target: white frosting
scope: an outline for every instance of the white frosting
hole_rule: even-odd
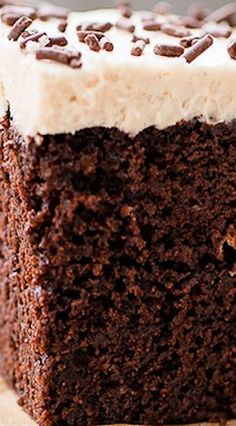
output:
[[[84,13],[70,14],[68,30],[65,35],[69,42],[68,48],[74,48],[82,52],[82,69],[75,69],[49,61],[39,61],[35,59],[35,43],[31,43],[24,53],[19,46],[19,42],[7,41],[7,35],[11,28],[1,23],[0,28],[0,78],[3,88],[0,92],[0,111],[6,100],[9,101],[11,113],[17,127],[23,135],[52,134],[77,131],[84,128],[96,126],[116,127],[133,135],[150,126],[155,126],[162,129],[175,124],[181,120],[190,120],[196,116],[208,123],[227,122],[236,118],[236,62],[230,58],[227,49],[229,39],[217,38],[209,49],[189,65],[183,58],[168,58],[155,55],[153,49],[156,43],[179,44],[179,39],[157,32],[143,31],[139,12],[130,19],[136,26],[135,35],[151,38],[151,44],[146,46],[143,56],[135,57],[130,55],[132,34],[115,28],[111,29],[106,35],[114,44],[114,52],[99,51],[99,53],[91,51],[87,45],[79,42],[74,28],[82,22],[116,22],[119,16],[116,10],[102,10]],[[58,20],[47,22],[36,21],[31,25],[38,30],[46,30],[49,36],[58,35]],[[199,30],[191,31],[198,34]]]

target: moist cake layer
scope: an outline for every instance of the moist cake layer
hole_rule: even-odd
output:
[[[0,11],[2,21],[0,27],[0,56],[1,66],[0,75],[5,95],[5,100],[9,102],[15,125],[23,135],[50,134],[66,133],[96,126],[114,127],[133,135],[150,126],[155,126],[160,129],[176,124],[183,119],[187,121],[196,117],[208,123],[214,123],[233,120],[236,116],[236,95],[232,88],[236,86],[236,63],[227,50],[230,43],[235,37],[235,30],[229,28],[228,24],[211,22],[214,16],[203,22],[195,21],[190,26],[200,28],[186,28],[179,17],[172,15],[162,16],[145,12],[133,13],[129,19],[122,17],[118,10],[103,10],[84,13],[69,14],[68,25],[63,34],[58,29],[59,21],[51,18],[45,22],[37,18],[27,29],[30,33],[45,32],[49,38],[64,36],[68,45],[57,48],[63,51],[72,51],[81,53],[81,68],[76,69],[51,61],[36,59],[36,50],[48,44],[49,40],[45,35],[35,42],[30,41],[21,49],[24,33],[16,41],[8,38],[11,27],[6,24],[6,12],[3,7]],[[79,29],[109,23],[113,25],[104,34],[113,47],[112,51],[103,50],[96,51],[96,40],[95,47],[79,40]],[[192,47],[183,48],[183,39],[198,38],[205,34],[212,34],[214,38],[212,45],[191,63],[187,62],[184,56]],[[180,50],[177,57],[168,57],[153,53],[157,44],[172,46]],[[132,41],[134,36],[149,39],[150,43],[142,47],[140,57],[130,54],[135,45]],[[179,32],[176,37],[176,27]]]
[[[1,346],[0,371],[17,390],[21,404],[43,426],[77,426],[124,423],[135,424],[175,424],[236,418],[235,352],[236,216],[235,194],[236,124],[211,126],[194,121],[160,131],[152,127],[132,138],[116,129],[92,128],[70,135],[46,136],[40,147],[33,140],[27,145],[11,125],[1,135],[1,269],[3,277],[0,289],[0,336]]]

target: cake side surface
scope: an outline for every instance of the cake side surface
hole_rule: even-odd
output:
[[[2,426],[35,426],[36,424],[27,414],[23,412],[17,404],[16,396],[14,392],[7,387],[4,381],[0,377],[0,396],[1,394],[0,403],[0,414],[2,421]],[[235,426],[236,421],[227,422],[226,426]],[[203,424],[191,425],[194,426],[209,426],[208,422]],[[213,426],[221,426],[218,424],[214,423]],[[119,425],[120,426],[131,426],[129,425],[124,425]],[[118,425],[114,425],[114,426],[118,426]]]
[[[37,179],[36,171],[30,170],[21,170],[20,164],[22,160],[18,154],[16,147],[19,141],[19,137],[15,131],[9,131],[9,121],[5,119],[4,128],[0,135],[1,141],[0,153],[1,163],[1,176],[0,195],[2,207],[1,212],[1,244],[2,248],[1,263],[0,322],[0,373],[8,383],[15,389],[19,396],[19,404],[28,407],[28,412],[37,419],[44,411],[46,406],[48,384],[45,376],[41,375],[41,364],[43,359],[43,367],[45,372],[50,370],[50,359],[45,356],[46,351],[45,347],[48,340],[48,324],[47,305],[43,294],[37,293],[38,289],[34,283],[37,277],[42,261],[30,243],[27,232],[27,225],[32,213],[32,206],[28,204],[27,195],[27,181]],[[34,400],[34,413],[31,406],[26,404],[29,400]]]
[[[132,424],[183,423],[234,418],[236,414],[234,353],[235,339],[235,192],[236,184],[235,167],[236,153],[234,145],[236,124],[209,126],[196,120],[160,131],[150,128],[133,139],[116,129],[97,128],[84,130],[73,135],[46,136],[40,147],[33,141],[29,144],[22,143],[21,137],[11,127],[7,137],[2,138],[4,159],[13,158],[12,162],[1,161],[1,174],[13,174],[8,183],[13,199],[18,199],[19,207],[12,210],[13,218],[21,219],[24,239],[19,241],[20,265],[25,272],[21,279],[21,310],[27,312],[17,319],[22,323],[18,331],[21,344],[16,363],[13,367],[18,373],[16,386],[22,404],[41,425],[74,425],[127,423]],[[36,268],[30,267],[27,275],[25,265],[31,265],[33,253]],[[23,344],[26,335],[31,336],[26,348]]]

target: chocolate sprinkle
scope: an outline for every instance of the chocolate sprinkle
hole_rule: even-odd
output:
[[[210,21],[218,23],[223,21],[226,22],[233,27],[234,26],[236,26],[236,2],[229,4],[222,7],[213,12],[206,17],[207,21]]]
[[[143,29],[147,31],[159,31],[161,28],[162,24],[157,20],[145,20],[143,24]]]
[[[119,20],[116,24],[116,27],[119,29],[130,32],[130,33],[134,33],[135,29],[135,25],[131,24],[129,24],[131,23],[127,20],[121,19],[123,20]]]
[[[8,13],[1,14],[1,21],[5,24],[9,26],[13,26],[19,18],[20,16],[10,12]]]
[[[216,24],[212,22],[209,22],[202,27],[205,32],[210,34],[215,37],[221,37],[228,38],[230,37],[232,33],[232,29],[229,26],[221,24]]]
[[[21,37],[26,38],[33,35],[38,34],[38,31],[37,30],[33,30],[29,31],[26,30],[22,32]]]
[[[197,29],[202,27],[203,24],[202,21],[201,21],[189,16],[187,16],[180,19],[179,24],[187,28],[193,29]]]
[[[39,49],[36,52],[36,59],[39,60],[50,60],[63,64],[70,66],[72,68],[81,68],[82,64],[81,60],[81,56],[82,56],[80,52],[75,52],[67,50],[63,50],[59,48],[47,47]]]
[[[48,47],[54,46],[54,45],[63,47],[67,45],[68,43],[67,39],[63,36],[57,36],[53,37],[48,37],[49,41],[49,44],[47,44],[47,48]]]
[[[205,36],[198,36],[200,37],[194,36],[191,37],[182,39],[180,42],[181,46],[183,46],[185,48],[191,47],[193,45],[202,38]]]
[[[68,18],[69,10],[67,9],[56,6],[50,5],[45,5],[38,8],[37,17],[42,20],[45,21],[46,21],[51,18],[53,18],[65,20]]]
[[[195,2],[189,7],[188,11],[188,15],[200,21],[204,20],[210,13],[210,10],[205,8],[200,2]]]
[[[38,42],[41,37],[46,36],[46,33],[44,32],[37,32],[39,33],[31,34],[27,35],[20,43],[20,46],[22,49],[25,48],[28,42]],[[20,35],[23,36],[23,33]]]
[[[99,41],[95,34],[93,34],[91,33],[86,36],[84,40],[87,45],[89,46],[90,50],[92,50],[98,52],[101,50],[101,45],[100,47]]]
[[[77,26],[77,31],[95,31],[104,33],[109,31],[113,26],[112,24],[108,22],[104,23],[86,23],[86,22]]]
[[[10,40],[17,41],[20,36],[32,23],[33,22],[32,19],[26,16],[21,16],[23,17],[19,18],[13,26],[9,34],[8,35],[8,39]]]
[[[68,23],[65,19],[65,21],[60,22],[58,26],[58,30],[63,33],[66,31],[68,24]]]
[[[186,30],[188,29],[181,28],[177,26],[170,24],[163,24],[161,27],[162,32],[171,36],[180,38],[189,36],[190,35],[191,35],[190,31]]]
[[[45,47],[59,46],[63,47],[67,45],[68,43],[67,39],[63,36],[60,36],[50,37],[44,32],[40,32],[32,34],[31,34],[24,38],[25,39],[21,41],[20,46],[21,48],[25,48],[28,42],[37,42],[39,41],[41,37],[45,36],[46,38]],[[48,39],[48,43],[47,41]]]
[[[212,36],[210,35],[206,35],[192,46],[183,56],[185,60],[189,63],[193,62],[193,61],[203,53],[213,44],[214,40]]]
[[[180,57],[184,52],[184,48],[180,46],[174,45],[161,44],[157,44],[154,48],[154,53],[157,55],[169,57]]]
[[[132,42],[135,43],[138,41],[142,41],[146,44],[150,44],[150,39],[148,38],[140,37],[136,35],[133,35]]]
[[[9,26],[13,26],[17,21],[17,20],[23,16],[26,16],[32,19],[32,20],[36,18],[36,11],[34,8],[30,7],[23,7],[11,5],[6,5],[8,6],[4,6],[1,10],[1,18],[2,22]]]
[[[228,48],[228,52],[231,58],[231,59],[236,60],[236,40],[232,40],[229,45]]]
[[[36,10],[34,7],[26,6],[22,6],[10,4],[8,4],[1,9],[1,12],[2,14],[7,13],[12,13],[19,16],[19,17],[23,16],[27,16],[31,18],[31,19],[35,19],[36,17]]]
[[[85,43],[85,39],[87,36],[92,34],[96,36],[98,40],[100,40],[104,37],[104,33],[103,33],[96,31],[77,31],[77,36],[78,34],[79,41]]]
[[[113,44],[107,37],[103,36],[100,41],[100,45],[103,50],[110,52],[114,50],[114,46]]]
[[[143,54],[146,44],[144,41],[140,40],[136,41],[131,51],[131,55],[134,56],[141,56]]]
[[[119,11],[122,16],[129,19],[130,17],[131,19],[132,13],[133,15],[132,9],[128,3],[126,4],[120,3],[122,4],[119,4],[117,8],[118,8]]]

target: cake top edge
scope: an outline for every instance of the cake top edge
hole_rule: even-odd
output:
[[[184,16],[173,15],[167,3],[158,3],[152,11],[135,11],[127,1],[119,2],[116,8],[95,10],[86,12],[72,12],[49,4],[29,5],[17,5],[0,0],[0,114],[3,116],[8,107],[17,129],[25,136],[65,133],[74,133],[79,130],[92,127],[115,127],[133,136],[151,125],[161,129],[174,125],[182,120],[188,121],[196,117],[208,123],[228,122],[236,118],[236,94],[232,89],[236,84],[236,2],[212,12],[198,5],[192,6],[190,11]]]
[[[223,57],[232,60],[236,60],[236,3],[231,3],[212,12],[198,4],[193,4],[185,16],[171,14],[170,4],[159,1],[152,11],[134,11],[128,1],[122,1],[118,3],[116,9],[103,9],[87,12],[71,12],[67,9],[45,3],[28,5],[2,0],[0,5],[1,33],[3,39],[18,44],[22,54],[34,54],[36,61],[44,61],[66,65],[73,69],[81,69],[86,61],[85,57],[91,51],[100,54],[104,52],[112,54],[122,50],[125,42],[124,55],[135,57],[155,57],[176,58],[189,64],[195,61],[207,51],[211,51],[212,46],[217,39],[224,43],[224,49],[219,57],[219,63]]]

